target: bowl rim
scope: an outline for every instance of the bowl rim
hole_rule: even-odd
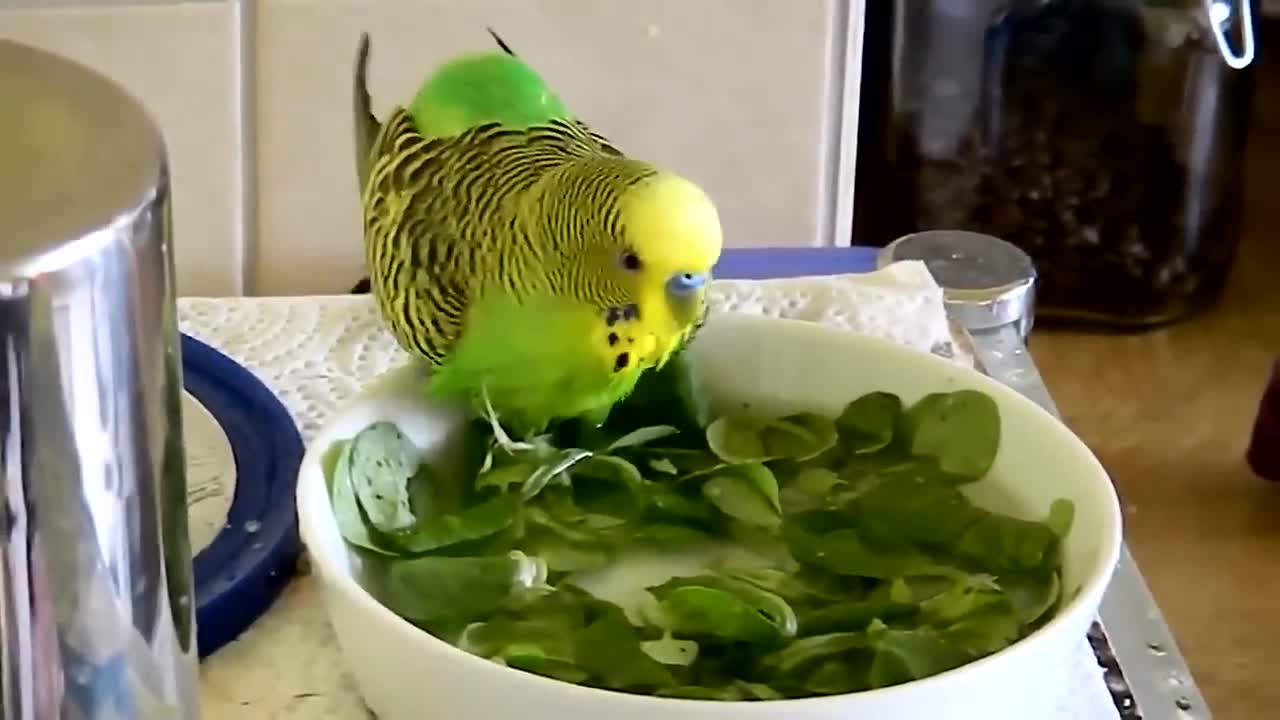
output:
[[[302,540],[327,592],[340,592],[363,610],[403,630],[407,642],[421,642],[441,654],[442,661],[464,664],[477,672],[497,672],[513,683],[529,683],[532,690],[567,693],[569,701],[605,701],[653,704],[653,711],[699,708],[701,712],[741,713],[757,706],[793,708],[797,711],[816,710],[821,706],[847,703],[850,698],[884,700],[929,689],[936,690],[963,682],[967,676],[1029,656],[1063,631],[1063,627],[1088,607],[1096,610],[1116,568],[1123,543],[1123,515],[1114,482],[1094,452],[1060,419],[1027,397],[979,371],[883,338],[853,333],[807,321],[731,312],[714,315],[708,323],[740,322],[768,333],[770,325],[787,331],[828,337],[830,341],[884,356],[884,362],[917,363],[937,373],[956,373],[963,385],[1001,398],[1052,433],[1092,468],[1088,480],[1104,492],[1104,537],[1100,545],[1100,560],[1088,569],[1073,597],[1059,609],[1055,616],[1030,634],[996,652],[935,675],[890,686],[840,694],[769,700],[723,700],[665,697],[576,684],[500,665],[457,647],[412,624],[376,600],[356,580],[347,566],[348,560],[312,549],[322,544],[310,507],[325,508],[333,521],[323,470],[323,457],[337,437],[330,437],[334,422],[362,404],[381,386],[399,384],[404,376],[424,371],[412,361],[386,370],[337,407],[312,438],[299,469],[296,501]]]

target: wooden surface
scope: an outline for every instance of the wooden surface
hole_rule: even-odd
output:
[[[1244,454],[1257,406],[1272,363],[1280,356],[1280,125],[1280,53],[1271,52],[1259,79],[1249,143],[1245,230],[1235,271],[1224,300],[1210,312],[1178,325],[1140,335],[1102,336],[1071,332],[1036,331],[1031,346],[1047,383],[1068,424],[1091,446],[1114,477],[1125,507],[1128,541],[1215,715],[1218,720],[1258,720],[1280,716],[1280,484],[1264,482],[1249,471]]]

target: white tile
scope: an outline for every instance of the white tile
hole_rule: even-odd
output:
[[[60,54],[105,74],[134,94],[154,116],[165,138],[171,163],[178,292],[185,295],[240,295],[243,259],[237,216],[239,179],[233,27],[228,3],[198,2],[119,7],[0,10],[0,36]]]
[[[493,46],[484,26],[491,25],[538,70],[581,117],[632,155],[659,162],[702,183],[719,203],[729,246],[818,245],[828,152],[823,140],[828,105],[830,20],[837,0],[498,0],[380,0],[262,0],[257,18],[259,231],[254,270],[256,293],[344,292],[363,271],[351,118],[351,72],[359,32],[369,30],[372,40],[370,81],[377,114],[398,102],[407,102],[432,66],[456,53]]]

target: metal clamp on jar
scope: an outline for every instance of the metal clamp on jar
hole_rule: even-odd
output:
[[[69,718],[197,718],[198,712],[191,554],[188,538],[180,397],[182,387],[173,279],[168,168],[162,137],[143,109],[117,86],[88,69],[39,50],[0,39],[0,329],[0,455],[3,465],[0,558],[0,714],[7,720]]]

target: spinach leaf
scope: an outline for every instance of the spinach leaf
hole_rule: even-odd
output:
[[[678,577],[648,589],[659,601],[659,613],[667,624],[665,629],[676,634],[711,635],[725,640],[772,644],[794,636],[797,628],[796,616],[789,604],[780,596],[749,583],[714,574],[705,574],[689,577]]]
[[[849,505],[859,529],[870,541],[888,544],[919,544],[935,547],[944,547],[956,541],[965,530],[983,517],[984,512],[974,506],[962,492],[951,485],[904,471],[900,471],[883,478],[853,499]]]
[[[658,425],[638,428],[624,435],[613,441],[603,450],[608,454],[622,449],[645,445],[659,439],[679,433],[679,429],[670,425]]]
[[[430,556],[414,559],[403,559],[388,563],[379,586],[378,599],[391,610],[410,620],[424,623],[455,622],[481,619],[501,607],[516,593],[545,583],[546,569],[543,563],[516,550],[505,556],[479,557],[444,557]]]
[[[362,549],[381,555],[395,556],[395,550],[386,546],[375,538],[364,518],[354,489],[350,480],[350,463],[351,441],[339,441],[329,451],[330,456],[336,455],[331,464],[330,484],[330,499],[338,528],[344,539],[349,543]]]
[[[779,673],[790,673],[803,666],[811,664],[816,661],[845,654],[852,650],[869,648],[869,643],[866,634],[862,632],[839,632],[829,634],[812,636],[799,639],[791,643],[768,659],[767,663]]]
[[[814,458],[836,445],[837,435],[833,421],[814,414],[803,413],[770,420],[744,417],[724,416],[712,422],[706,429],[707,446],[724,462],[732,464],[756,463],[779,458],[801,461]]]
[[[355,499],[369,525],[378,532],[392,532],[411,526],[416,520],[410,507],[409,484],[417,472],[421,461],[416,447],[393,423],[375,422],[358,433],[351,440],[346,463],[348,480],[355,495]]]
[[[576,634],[574,655],[577,666],[589,674],[593,683],[607,688],[623,690],[651,690],[673,685],[675,681],[670,671],[661,663],[649,656],[641,646],[641,640],[635,628],[621,614],[611,614],[600,618]]]
[[[934,459],[943,471],[959,477],[976,480],[986,475],[994,462],[999,447],[1001,426],[998,406],[990,396],[976,390],[960,390],[947,393],[935,393],[927,395],[908,409],[904,416],[905,431],[912,454]]]
[[[862,396],[849,403],[835,422],[840,441],[851,453],[862,454],[879,451],[891,443],[903,409],[902,401],[897,395],[885,392],[873,392]]]
[[[963,531],[949,548],[952,555],[994,572],[1019,572],[1051,569],[1057,562],[1058,537],[1047,524],[998,514],[983,510],[980,517]]]
[[[520,508],[518,499],[510,495],[502,495],[466,508],[456,513],[448,513],[420,518],[413,526],[397,532],[387,534],[387,542],[398,550],[401,555],[413,556],[431,553],[453,545],[472,541],[491,536],[511,526],[517,518]]]
[[[792,555],[802,563],[836,574],[881,579],[890,579],[915,574],[932,574],[938,565],[925,555],[911,548],[886,549],[872,548],[852,526],[823,532],[815,532],[805,527],[806,516],[796,516],[784,525],[783,536]]]
[[[643,427],[669,425],[682,432],[672,440],[679,440],[686,434],[693,438],[700,434],[709,421],[709,406],[684,349],[673,355],[663,367],[645,372],[640,378],[631,394],[612,409],[605,423],[605,429],[612,432],[628,433]]]
[[[871,392],[854,399],[835,420],[804,412],[776,418],[725,416],[711,422],[683,354],[661,371],[646,373],[637,390],[600,424],[593,417],[557,421],[543,435],[499,443],[487,418],[470,424],[461,478],[435,478],[437,470],[457,475],[447,457],[433,468],[391,423],[375,423],[325,454],[325,474],[339,529],[359,554],[370,593],[400,615],[466,651],[512,668],[583,685],[662,696],[745,701],[853,692],[927,677],[1007,647],[1050,618],[1062,601],[1059,548],[1073,526],[1075,507],[1067,500],[1054,501],[1043,521],[1022,520],[977,507],[957,486],[988,474],[1000,442],[1000,418],[994,400],[972,390],[931,394],[908,408],[892,393]],[[642,563],[670,558],[680,568],[688,568],[638,594],[647,600],[626,611],[572,584],[634,556]]]
[[[868,641],[875,654],[869,670],[869,684],[873,687],[884,687],[932,676],[960,666],[973,659],[972,654],[949,642],[947,638],[936,630],[928,626],[908,630],[891,628],[881,623],[874,623],[867,633]]]
[[[756,644],[776,644],[784,637],[778,625],[761,614],[741,596],[725,590],[695,585],[682,585],[662,594],[660,610],[666,620],[668,630],[679,635],[716,637],[728,641],[739,641]]]
[[[762,429],[762,440],[770,457],[802,461],[813,459],[835,446],[838,438],[836,427],[832,419],[811,413],[796,413],[767,422]]]
[[[702,493],[706,499],[727,515],[752,525],[767,527],[774,527],[780,524],[782,519],[777,481],[765,465],[755,463],[746,465],[736,466],[720,471],[705,482],[702,487]]]

